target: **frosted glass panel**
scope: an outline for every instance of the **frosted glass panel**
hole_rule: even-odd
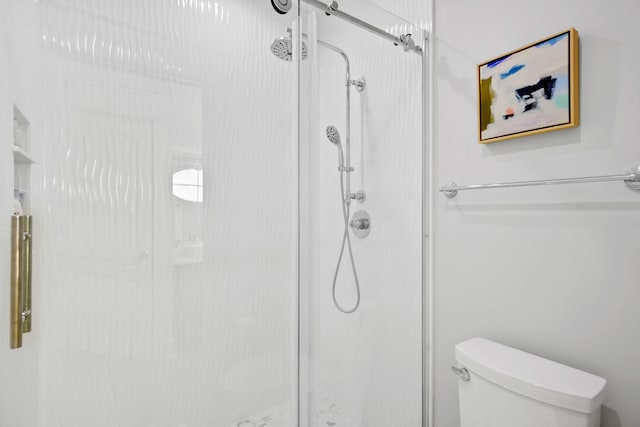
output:
[[[296,365],[293,293],[298,282],[291,269],[295,262],[293,215],[296,202],[290,173],[296,159],[288,153],[293,137],[295,70],[271,56],[269,45],[293,19],[276,15],[267,1],[259,6],[253,1],[41,0],[35,10],[40,15],[44,93],[43,108],[42,175],[44,275],[47,279],[42,299],[41,426],[52,427],[234,427],[269,418],[270,426],[293,426],[295,385],[292,373]]]

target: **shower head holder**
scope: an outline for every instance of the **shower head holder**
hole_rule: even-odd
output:
[[[364,77],[362,77],[357,80],[351,80],[350,79],[349,84],[355,86],[357,92],[361,92],[365,90],[366,86],[366,81]]]

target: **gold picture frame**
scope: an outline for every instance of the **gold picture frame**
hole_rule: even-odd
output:
[[[478,96],[478,129],[479,143],[484,144],[552,131],[576,127],[579,125],[579,62],[578,33],[573,27],[565,31],[556,34],[485,62],[477,66]]]

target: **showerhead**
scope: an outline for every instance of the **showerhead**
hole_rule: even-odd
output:
[[[340,135],[336,127],[332,125],[328,125],[326,129],[326,134],[329,141],[337,147],[338,151],[338,155],[339,171],[342,167],[344,165],[342,148]]]
[[[293,44],[291,38],[285,37],[274,40],[271,46],[271,51],[273,55],[280,59],[288,62],[292,62],[292,50]],[[302,46],[302,56],[301,54],[303,60],[307,58],[308,53],[306,44],[303,41]]]
[[[336,127],[332,125],[328,125],[326,129],[326,134],[329,141],[336,145],[340,145],[341,144],[341,140],[340,135]]]

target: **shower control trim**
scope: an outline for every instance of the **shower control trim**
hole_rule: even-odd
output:
[[[371,220],[369,215],[364,211],[356,211],[353,215],[349,225],[354,235],[359,238],[363,238],[367,237],[370,231],[371,225]]]

